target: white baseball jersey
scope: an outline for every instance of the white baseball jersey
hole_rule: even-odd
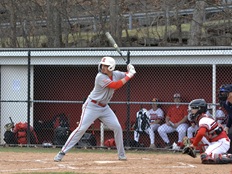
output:
[[[226,138],[227,136],[223,134],[221,134],[215,137],[215,132],[213,132],[221,126],[216,122],[217,121],[207,115],[206,113],[203,118],[202,116],[202,118],[199,121],[199,128],[204,127],[207,129],[206,135],[205,135],[208,140],[209,138],[210,142],[215,141],[216,141],[220,138]]]
[[[110,84],[111,81],[117,81],[125,77],[125,72],[115,71],[113,71],[113,75],[111,80],[107,75],[106,75],[100,72],[97,75],[95,79],[95,85],[92,91],[89,96],[90,99],[95,100],[103,104],[107,104],[110,100],[112,97],[115,90],[116,89],[106,88],[106,86]]]
[[[146,112],[148,117],[149,117],[150,121],[152,122],[156,120],[160,119],[160,120],[164,118],[164,113],[162,109],[161,108],[157,108],[157,110],[155,110],[151,109]]]

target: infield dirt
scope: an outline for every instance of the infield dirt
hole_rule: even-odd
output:
[[[53,159],[56,154],[59,150],[58,148],[57,151],[51,150],[53,151],[48,153],[44,152],[39,152],[37,153],[29,151],[23,152],[5,152],[0,151],[0,173],[19,173],[48,172],[72,172],[90,174],[147,174],[151,173],[162,174],[226,174],[232,174],[232,164],[218,165],[202,165],[198,154],[198,158],[192,158],[186,155],[179,153],[150,153],[132,152],[128,151],[127,154],[128,161],[118,161],[116,151],[109,153],[102,152],[97,153],[85,152],[73,152],[67,153],[62,162],[54,162]]]

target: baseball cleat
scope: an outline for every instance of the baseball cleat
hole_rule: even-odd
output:
[[[127,157],[125,156],[119,156],[119,158],[117,159],[124,161],[128,160],[127,159]]]
[[[165,149],[171,149],[172,148],[172,144],[168,143],[165,143]]]
[[[56,162],[60,162],[65,155],[65,153],[61,151],[54,157],[54,161]]]
[[[156,149],[156,148],[155,144],[150,144],[149,149]]]

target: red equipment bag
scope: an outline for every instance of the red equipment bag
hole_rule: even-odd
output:
[[[16,124],[13,131],[16,135],[16,138],[19,144],[27,144],[27,131],[28,125],[25,121],[25,123],[20,122]],[[30,126],[30,144],[38,144],[38,139],[36,134],[32,126]]]

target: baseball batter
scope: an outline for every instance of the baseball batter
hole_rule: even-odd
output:
[[[192,100],[189,104],[189,110],[190,114],[188,116],[189,121],[196,121],[196,124],[197,122],[199,128],[194,138],[193,143],[189,146],[195,149],[204,136],[206,138],[209,140],[208,146],[204,153],[201,154],[201,160],[203,164],[222,164],[231,163],[232,160],[230,156],[224,155],[228,150],[230,146],[230,141],[226,133],[223,129],[223,127],[219,124],[217,122],[214,118],[206,114],[207,108],[207,104],[205,100],[203,99],[194,99],[196,100]]]
[[[114,70],[116,65],[115,60],[111,57],[103,57],[100,62],[98,66],[99,71],[95,79],[95,85],[92,91],[85,102],[82,107],[82,112],[80,121],[78,126],[70,135],[65,144],[62,148],[60,152],[54,157],[54,161],[58,162],[62,160],[62,159],[69,150],[76,145],[81,138],[89,127],[96,119],[100,119],[109,129],[113,130],[116,146],[118,153],[118,160],[127,160],[124,149],[122,129],[120,124],[115,114],[109,106],[108,104],[112,97],[114,93],[114,91],[120,88],[133,77],[136,72],[134,66],[130,64],[127,67],[128,73]]]

